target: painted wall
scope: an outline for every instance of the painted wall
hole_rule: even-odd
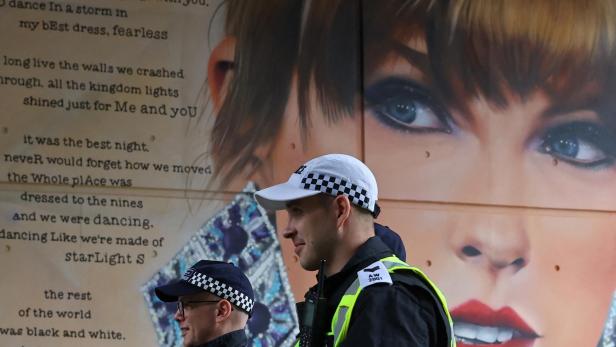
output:
[[[289,241],[276,238],[275,228],[285,227],[285,213],[267,217],[251,198],[250,191],[286,180],[297,167],[314,156],[334,152],[353,154],[373,169],[379,183],[380,222],[397,231],[405,241],[409,263],[422,267],[446,294],[461,346],[498,341],[539,346],[612,346],[614,342],[614,291],[616,287],[616,168],[616,123],[613,112],[615,34],[613,5],[606,1],[579,2],[411,1],[224,1],[60,1],[44,2],[0,0],[0,162],[0,340],[3,346],[99,346],[176,345],[181,342],[170,318],[174,308],[152,298],[151,287],[175,277],[198,258],[217,258],[240,264],[255,284],[263,310],[247,329],[257,343],[288,345],[296,331],[293,304],[314,281],[314,274],[301,270]]]

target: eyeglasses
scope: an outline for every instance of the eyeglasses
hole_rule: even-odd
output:
[[[221,301],[222,299],[220,300],[202,300],[184,301],[178,300],[177,305],[177,310],[180,314],[183,318],[184,316],[184,310],[187,304],[188,305],[192,304],[209,303],[217,303]]]

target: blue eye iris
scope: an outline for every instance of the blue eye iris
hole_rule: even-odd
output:
[[[379,121],[390,127],[407,132],[422,133],[440,132],[451,133],[452,129],[450,125],[451,119],[445,108],[433,98],[430,91],[413,81],[397,78],[389,78],[375,83],[366,89],[365,97],[367,110],[371,111]]]
[[[579,150],[578,140],[574,138],[573,139],[569,138],[570,139],[560,139],[551,144],[551,150],[564,156],[574,158],[576,157]]]
[[[385,103],[384,108],[390,115],[401,122],[410,124],[415,120],[417,115],[416,112],[417,111],[415,105],[412,101],[407,98],[400,96],[391,99]]]
[[[553,156],[577,167],[586,168],[599,169],[610,166],[614,163],[616,156],[616,136],[609,130],[603,126],[591,122],[583,121],[575,121],[550,128],[545,131],[541,138],[541,143],[539,147],[539,151]]]

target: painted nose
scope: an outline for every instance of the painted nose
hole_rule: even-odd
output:
[[[474,266],[480,266],[493,273],[501,273],[505,271],[516,273],[529,264],[529,239],[522,219],[512,215],[498,215],[481,213],[467,217],[465,222],[459,223],[450,240],[452,248],[458,258]]]

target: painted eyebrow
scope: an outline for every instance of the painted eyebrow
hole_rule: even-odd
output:
[[[429,62],[428,55],[412,48],[411,48],[404,44],[397,41],[392,41],[391,43],[392,49],[406,60],[412,65],[418,69],[426,76],[430,76]]]
[[[548,119],[553,118],[573,112],[586,110],[593,111],[599,114],[606,113],[603,109],[604,102],[600,100],[593,96],[590,96],[581,100],[577,100],[561,102],[552,98],[553,105],[543,112],[542,117]]]

